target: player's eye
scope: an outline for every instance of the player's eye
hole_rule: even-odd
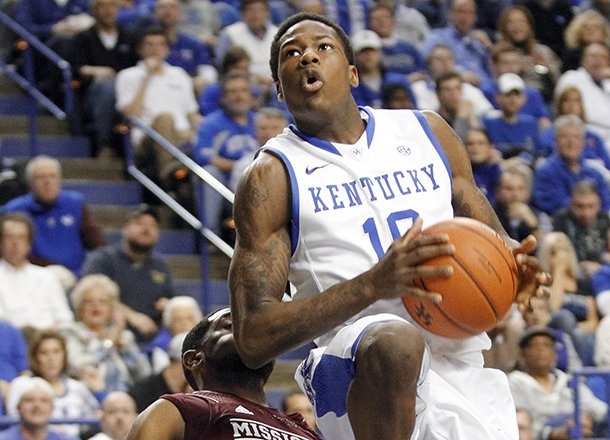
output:
[[[326,43],[322,43],[319,45],[319,49],[324,50],[324,51],[332,49],[332,46],[330,44]]]
[[[300,51],[296,49],[287,49],[285,53],[285,57],[289,58],[294,57],[296,57],[300,55]]]

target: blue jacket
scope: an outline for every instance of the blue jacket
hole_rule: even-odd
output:
[[[532,199],[535,206],[542,211],[552,215],[560,209],[569,206],[571,196],[571,192],[575,184],[579,181],[587,179],[593,181],[596,185],[602,201],[602,210],[608,212],[610,208],[610,193],[607,185],[602,175],[595,169],[585,164],[581,158],[580,171],[576,174],[572,172],[564,160],[560,158],[557,154],[553,154],[543,163],[535,169],[533,183]]]
[[[29,214],[34,222],[36,230],[31,255],[65,266],[76,274],[80,273],[80,269],[85,257],[85,248],[81,236],[81,228],[83,219],[84,195],[78,192],[69,190],[61,190],[57,200],[50,206],[43,205],[34,199],[32,192],[9,201],[4,207],[4,212],[24,212]]]

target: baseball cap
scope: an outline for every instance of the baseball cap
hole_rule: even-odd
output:
[[[183,342],[188,332],[183,332],[185,333],[180,333],[172,337],[169,343],[167,351],[170,360],[181,360],[182,352],[182,348]]]
[[[499,93],[506,94],[516,90],[517,91],[522,92],[525,87],[525,83],[523,79],[519,75],[512,73],[505,73],[498,78],[498,83]]]
[[[158,223],[159,219],[159,215],[154,207],[146,203],[142,203],[137,206],[130,211],[129,216],[129,221],[140,216],[146,214],[153,216]]]
[[[364,49],[370,48],[371,49],[381,49],[382,46],[380,37],[373,31],[366,29],[358,31],[353,35],[351,40],[354,53],[356,53]]]
[[[536,328],[530,328],[525,331],[521,337],[519,341],[519,348],[523,349],[523,348],[527,347],[531,339],[536,336],[543,335],[548,337],[555,342],[556,340],[556,336],[553,330],[545,327],[540,327]]]

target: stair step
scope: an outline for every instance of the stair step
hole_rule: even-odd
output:
[[[100,204],[90,203],[89,207],[93,214],[103,227],[109,230],[116,229],[121,229],[127,221],[131,211],[136,204],[129,205],[107,204]],[[161,229],[172,229],[172,211],[168,208],[164,206],[160,206],[156,208],[159,215],[159,224]]]
[[[170,229],[168,230],[161,230],[160,233],[158,242],[155,247],[155,250],[163,254],[182,254],[191,255],[196,253],[196,236],[194,230],[178,230]],[[118,243],[121,239],[121,229],[106,229],[105,236],[109,243]]]
[[[90,181],[82,179],[65,179],[63,185],[65,188],[75,190],[83,193],[88,204],[136,205],[142,202],[142,190],[140,186],[137,182],[125,181]]]
[[[29,127],[29,122],[27,117],[22,115],[4,115],[0,117],[0,134],[6,135],[11,134],[23,134],[28,133]],[[37,116],[37,126],[39,135],[69,135],[68,126],[67,122],[59,120],[52,116],[47,115]]]
[[[67,136],[60,135],[54,136],[45,135],[37,137],[37,154],[45,154],[59,158],[87,158],[91,156],[91,148],[89,139],[85,137]],[[6,157],[30,157],[32,154],[30,144],[29,137],[24,135],[20,136],[11,135],[2,137],[0,144],[0,153]],[[3,127],[4,121],[4,117],[0,115],[0,134],[4,133]]]
[[[191,280],[185,279],[174,279],[175,292],[179,295],[186,295],[191,296],[197,300],[204,309],[204,313],[210,313],[220,308],[227,307],[231,304],[228,291],[228,286],[226,280],[210,280],[206,292],[206,296],[205,301],[202,295],[202,291],[203,287],[201,279],[195,279]]]
[[[22,89],[13,82],[10,78],[3,74],[0,74],[0,94],[14,94],[22,92]]]
[[[29,114],[30,109],[32,105],[36,106],[36,102],[31,100],[28,96],[20,94],[5,94],[0,96],[0,115],[25,115]]]
[[[192,280],[201,278],[201,263],[199,255],[166,255],[165,257],[170,267],[173,278],[179,279],[179,278]]]
[[[125,177],[124,165],[122,159],[110,159],[82,158],[63,158],[61,160],[63,175],[65,179],[80,179],[120,181],[124,181]]]

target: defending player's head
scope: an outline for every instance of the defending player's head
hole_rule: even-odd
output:
[[[355,60],[353,50],[351,46],[349,38],[343,29],[333,20],[325,16],[313,13],[304,12],[293,15],[289,17],[281,23],[271,45],[270,58],[270,66],[273,79],[276,83],[279,80],[278,69],[280,47],[284,36],[289,29],[299,23],[307,20],[319,22],[333,29],[339,38],[343,46],[343,50],[350,65],[355,65]]]
[[[274,362],[270,362],[257,369],[250,369],[243,362],[237,352],[232,331],[231,313],[229,308],[223,308],[209,315],[202,320],[186,335],[182,347],[182,360],[184,374],[190,386],[195,390],[200,390],[224,383],[241,383],[266,382],[273,369]]]

